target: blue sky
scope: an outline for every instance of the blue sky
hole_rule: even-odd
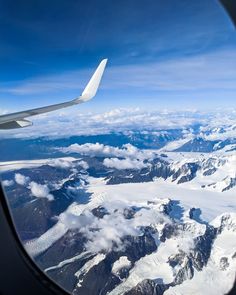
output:
[[[216,0],[201,0],[197,1],[181,0],[138,0],[100,1],[90,0],[86,1],[64,0],[51,1],[41,0],[6,1],[0,0],[0,111],[12,111],[60,102],[78,96],[101,58],[107,57],[109,62],[100,91],[94,100],[80,107],[80,111],[95,110],[107,110],[119,107],[137,107],[153,109],[165,108],[178,109],[194,108],[208,109],[234,106],[236,89],[236,32],[226,13]]]

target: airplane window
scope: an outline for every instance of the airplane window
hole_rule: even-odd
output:
[[[211,0],[188,1],[132,0],[109,1],[105,0],[73,1],[12,1],[0,1],[0,59],[1,63],[0,112],[0,164],[1,180],[18,235],[29,256],[56,283],[71,294],[88,295],[205,294],[226,295],[234,285],[236,270],[236,100],[236,36],[235,27],[219,2]]]

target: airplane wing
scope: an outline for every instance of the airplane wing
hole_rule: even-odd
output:
[[[0,129],[9,129],[26,127],[32,125],[32,123],[24,118],[48,112],[71,106],[85,102],[91,99],[95,96],[101,80],[107,61],[107,59],[103,59],[100,63],[87,85],[81,95],[73,100],[62,103],[52,105],[23,111],[18,112],[9,114],[1,115],[0,118]]]

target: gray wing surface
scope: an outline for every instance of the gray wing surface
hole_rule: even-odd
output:
[[[24,118],[26,118],[37,115],[49,112],[67,107],[83,103],[88,101],[93,98],[96,94],[106,65],[108,59],[103,59],[100,63],[97,68],[84,90],[80,96],[70,101],[65,102],[33,109],[18,112],[9,114],[1,115],[0,118],[0,129],[9,129],[26,127],[32,125],[32,123]]]

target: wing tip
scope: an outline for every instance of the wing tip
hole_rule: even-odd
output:
[[[101,62],[100,65],[102,63],[106,65],[106,64],[108,60],[108,58],[104,58]]]
[[[108,59],[109,58],[104,58],[99,64],[91,78],[85,88],[82,94],[79,98],[75,99],[75,103],[78,103],[85,102],[93,98],[96,94],[98,89],[104,72]]]

